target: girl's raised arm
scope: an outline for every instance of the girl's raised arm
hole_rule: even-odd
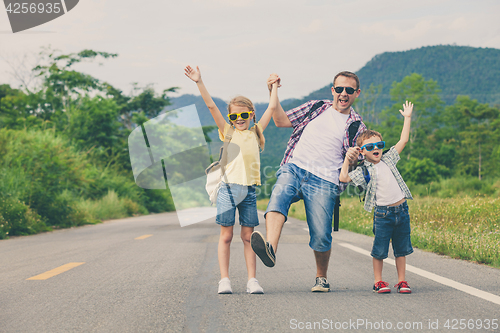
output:
[[[201,77],[201,73],[197,65],[196,70],[189,66],[185,67],[185,75],[196,83],[199,90],[203,99],[211,114],[219,130],[223,133],[226,122],[222,114],[211,97],[203,82]]]
[[[263,131],[264,131],[267,126],[269,123],[272,117],[274,112],[275,112],[279,105],[278,95],[277,93],[278,87],[278,83],[277,81],[272,84],[270,99],[269,105],[267,109],[259,121]]]

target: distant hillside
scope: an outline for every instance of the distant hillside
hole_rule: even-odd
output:
[[[208,125],[216,125],[212,117],[201,96],[194,95],[190,94],[186,94],[178,97],[171,98],[172,105],[170,105],[165,109],[168,111],[193,104],[195,104],[200,118],[201,123],[203,126]],[[219,109],[224,115],[227,113],[227,103],[221,99],[216,97],[212,97],[212,98]],[[255,104],[257,120],[259,119],[265,111],[267,109],[268,103],[257,103]],[[282,105],[288,104],[293,100],[290,99],[281,101]]]
[[[445,45],[423,47],[403,52],[386,52],[375,56],[363,67],[355,73],[359,76],[362,90],[367,90],[371,84],[382,85],[382,91],[377,102],[376,108],[380,110],[392,104],[389,93],[393,82],[402,80],[406,76],[416,72],[421,75],[427,80],[432,79],[437,81],[442,91],[440,96],[446,104],[453,104],[458,95],[467,95],[481,103],[500,104],[500,50],[491,48],[476,48],[463,46]],[[313,92],[307,96],[286,106],[293,107],[311,99],[331,99],[331,83],[324,87]]]
[[[373,58],[362,68],[356,72],[360,79],[361,89],[367,91],[371,84],[383,86],[374,109],[379,111],[392,105],[389,93],[393,82],[399,82],[406,76],[416,72],[421,75],[427,80],[432,79],[437,81],[442,91],[441,98],[447,104],[453,104],[458,95],[467,95],[481,103],[489,103],[493,105],[500,105],[500,50],[489,48],[476,48],[460,46],[441,45],[427,47],[401,52],[388,52],[377,55]],[[266,148],[262,156],[262,167],[271,166],[275,171],[283,156],[287,142],[291,133],[291,129],[276,128],[273,121],[265,131],[266,143]],[[214,124],[213,120],[201,97],[192,95],[185,95],[172,99],[173,105],[169,106],[169,110],[196,103],[202,125]],[[289,99],[280,102],[286,111],[312,99],[331,99],[331,83],[324,87],[312,92],[306,97],[299,99]],[[266,109],[267,103],[256,104],[258,119]],[[220,99],[213,98],[222,112],[226,111],[226,103]],[[217,142],[217,133],[213,132],[211,136]]]

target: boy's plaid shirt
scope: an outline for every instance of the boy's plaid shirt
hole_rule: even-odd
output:
[[[363,173],[362,168],[357,168],[348,174],[352,181],[357,186],[362,186],[366,191],[364,209],[369,212],[371,212],[372,208],[376,206],[377,177],[377,173],[375,169],[375,165],[365,160],[364,163],[370,175],[370,180],[367,186]],[[383,154],[381,161],[387,165],[392,172],[396,179],[400,188],[406,199],[413,199],[410,191],[396,167],[397,162],[400,160],[400,155],[393,145],[387,153]]]
[[[280,165],[282,165],[288,162],[292,156],[294,150],[302,134],[305,127],[314,119],[330,107],[332,106],[332,100],[323,100],[324,104],[311,113],[310,117],[307,117],[308,112],[310,111],[313,105],[320,101],[318,100],[312,100],[291,110],[285,111],[293,127],[293,132],[288,142],[284,157]],[[349,147],[348,137],[349,138],[348,130],[351,123],[359,120],[361,122],[353,142],[355,142],[359,134],[366,130],[366,126],[364,124],[360,115],[351,107],[349,117],[346,123],[344,139],[343,142],[342,153],[343,159]],[[340,183],[340,188],[344,189],[343,183]]]

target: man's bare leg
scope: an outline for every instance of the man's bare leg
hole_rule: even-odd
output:
[[[266,215],[266,239],[272,246],[275,253],[277,252],[278,244],[280,238],[281,232],[285,222],[285,216],[278,212],[268,212]]]
[[[314,251],[316,262],[317,269],[316,280],[316,284],[312,287],[311,292],[330,292],[330,286],[327,280],[327,274],[328,266],[331,252],[331,248],[330,250],[324,252],[320,252]]]
[[[266,237],[258,231],[253,231],[251,238],[251,246],[256,255],[261,259],[264,264],[269,267],[274,267],[276,260],[276,255],[275,255],[283,226],[286,218],[281,213],[275,212],[268,212],[266,215]]]
[[[327,278],[327,274],[330,256],[331,254],[331,249],[329,250],[324,252],[320,252],[314,251],[315,258],[316,260],[317,272],[316,277],[322,277]]]

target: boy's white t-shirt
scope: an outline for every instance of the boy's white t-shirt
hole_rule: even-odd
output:
[[[305,128],[293,152],[293,155],[289,162],[294,164],[303,169],[323,179],[339,185],[339,170],[342,166],[343,162],[342,149],[346,123],[350,114],[343,114],[330,107],[310,122]]]
[[[381,161],[374,165],[377,175],[376,203],[377,206],[388,206],[393,204],[401,200],[405,197],[394,175],[385,162]]]

